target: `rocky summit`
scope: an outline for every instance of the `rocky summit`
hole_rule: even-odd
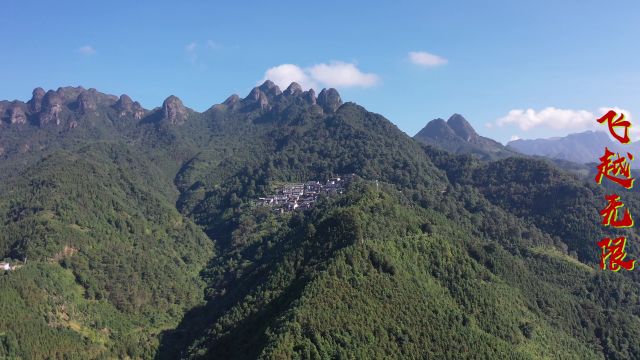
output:
[[[468,121],[461,114],[454,114],[446,121],[440,118],[431,121],[414,136],[415,139],[426,144],[436,146],[457,153],[464,153],[471,154],[486,160],[504,158],[518,155],[517,153],[508,149],[501,144],[489,138],[485,137],[479,135]]]
[[[162,109],[163,119],[167,121],[172,124],[183,124],[186,120],[188,115],[187,110],[184,106],[182,102],[178,97],[172,95],[167,98],[163,101]]]

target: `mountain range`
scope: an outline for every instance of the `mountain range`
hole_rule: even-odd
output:
[[[569,161],[582,164],[597,162],[599,158],[603,156],[605,147],[614,152],[618,152],[622,154],[629,152],[635,153],[636,145],[624,146],[611,140],[606,132],[598,131],[586,131],[581,133],[571,134],[564,137],[559,137],[544,139],[534,139],[528,140],[520,139],[511,141],[507,144],[507,148],[512,149],[523,154],[544,156],[549,158]]]
[[[7,263],[17,266],[0,277],[0,358],[48,359],[53,358],[86,359],[126,358],[159,359],[436,358],[538,359],[542,358],[617,359],[640,358],[640,285],[637,271],[600,271],[598,241],[612,232],[599,224],[605,189],[561,169],[548,161],[518,155],[496,142],[478,135],[461,115],[432,121],[414,139],[399,130],[391,121],[352,102],[343,102],[337,90],[305,91],[295,82],[283,91],[268,80],[243,97],[235,95],[201,113],[187,108],[177,96],[170,96],[156,109],[146,109],[126,95],[115,96],[84,88],[35,89],[29,101],[0,101],[0,248]],[[320,196],[311,209],[279,213],[255,203],[282,184],[321,181],[344,174],[354,174],[354,179],[341,195]],[[640,237],[633,227],[615,233],[627,236],[629,257],[640,254]],[[632,214],[640,210],[640,196],[634,192],[620,192]]]
[[[466,119],[462,115],[454,114],[446,121],[440,118],[432,120],[421,130],[414,137],[415,139],[426,144],[433,145],[455,153],[464,154],[462,153],[472,154],[486,160],[492,160],[505,158],[513,156],[517,156],[517,153],[506,147],[496,141],[486,137],[480,136]]]

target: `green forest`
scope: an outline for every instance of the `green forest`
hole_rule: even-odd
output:
[[[591,175],[563,168],[551,161],[523,156],[494,159],[473,154],[456,154],[408,137],[390,121],[354,103],[342,103],[337,94],[317,98],[307,92],[280,92],[268,81],[243,99],[234,96],[202,113],[179,107],[179,122],[161,108],[146,111],[142,117],[121,110],[110,96],[96,93],[96,112],[79,111],[76,90],[62,89],[65,101],[60,125],[38,125],[35,112],[27,124],[0,126],[0,249],[5,260],[19,266],[0,275],[0,358],[17,359],[394,359],[640,359],[640,278],[635,271],[608,272],[598,269],[600,250],[595,243],[605,236],[627,236],[629,257],[640,256],[640,238],[634,228],[618,230],[601,227],[599,212],[611,187],[596,185]],[[343,195],[321,196],[311,209],[278,214],[267,207],[255,206],[255,199],[271,192],[278,183],[323,180],[342,174],[357,175]],[[619,191],[631,213],[640,212],[640,197],[636,191]]]

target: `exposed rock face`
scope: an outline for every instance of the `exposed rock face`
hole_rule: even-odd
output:
[[[232,110],[237,108],[241,101],[240,97],[236,94],[233,94],[227,98],[222,104],[227,108],[225,109],[230,109]]]
[[[415,136],[418,138],[429,138],[437,140],[446,140],[455,139],[456,135],[452,128],[448,125],[446,121],[440,118],[431,121]]]
[[[9,120],[11,124],[25,124],[27,121],[27,116],[24,107],[24,103],[14,101],[9,108]]]
[[[182,102],[177,96],[171,95],[163,102],[163,119],[168,120],[172,124],[182,124],[186,121],[187,115],[187,111]]]
[[[124,117],[125,116],[132,111],[133,107],[133,101],[128,95],[124,94],[119,97],[119,98],[113,106],[118,112],[120,117]]]
[[[254,102],[259,100],[260,99],[260,95],[263,94],[261,90],[257,87],[254,87],[248,95],[243,99],[245,100]]]
[[[252,90],[247,97],[243,99],[243,107],[250,109],[254,109],[258,108],[262,110],[270,110],[273,106],[277,105],[279,97],[283,94],[279,87],[269,80],[267,80],[261,85],[252,89]]]
[[[96,94],[95,90],[90,90],[88,91],[84,91],[79,94],[77,100],[78,108],[82,114],[86,114],[97,111]]]
[[[11,104],[7,101],[0,101],[0,127],[5,117],[5,113],[6,113],[10,105]]]
[[[32,96],[32,98],[28,102],[29,107],[32,112],[37,113],[41,111],[42,109],[42,105],[43,99],[45,95],[45,90],[40,87],[33,89]]]
[[[279,87],[269,80],[266,80],[263,84],[258,87],[267,97],[272,98],[276,97],[282,93]]]
[[[69,87],[61,87],[56,90],[56,92],[60,97],[63,103],[67,103],[76,100],[81,93],[86,91],[83,87],[79,86],[75,87]]]
[[[40,126],[44,126],[51,123],[58,125],[61,123],[60,114],[62,112],[63,100],[62,96],[57,92],[50,90],[45,95],[43,99],[42,106],[42,110],[39,115],[39,122]]]
[[[342,105],[342,101],[340,96],[337,90],[333,88],[328,89],[323,89],[319,94],[317,100],[318,105],[322,107],[325,113],[330,113],[334,112]]]
[[[301,95],[300,94],[302,93],[302,89],[300,85],[296,82],[292,82],[287,88],[284,92],[283,94],[288,97]]]
[[[469,122],[462,116],[458,114],[454,114],[448,119],[447,124],[456,134],[462,138],[467,142],[470,142],[478,138],[479,136]]]
[[[223,103],[224,104],[228,106],[232,106],[240,102],[240,98],[237,94],[233,94],[227,98]]]
[[[317,101],[316,98],[315,92],[313,89],[309,89],[308,91],[302,93],[302,97],[305,101],[311,105],[315,105]]]
[[[270,105],[268,96],[258,87],[255,87],[244,100],[249,102],[251,104],[255,104],[255,106],[263,110],[267,110],[270,109]]]
[[[135,101],[133,104],[132,114],[133,114],[134,119],[139,120],[143,118],[145,114],[145,110],[144,109],[138,101]]]
[[[144,115],[144,110],[137,100],[135,103],[128,95],[124,94],[120,96],[120,97],[113,106],[117,111],[120,117],[133,116],[137,120],[141,119]]]

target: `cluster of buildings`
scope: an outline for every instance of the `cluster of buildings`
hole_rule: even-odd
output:
[[[353,174],[331,178],[324,183],[317,181],[308,181],[304,183],[287,183],[276,189],[276,194],[271,195],[259,198],[258,203],[259,205],[272,207],[277,212],[281,212],[292,211],[298,209],[308,209],[312,207],[319,195],[324,194],[330,195],[343,193],[346,187],[355,178]]]

